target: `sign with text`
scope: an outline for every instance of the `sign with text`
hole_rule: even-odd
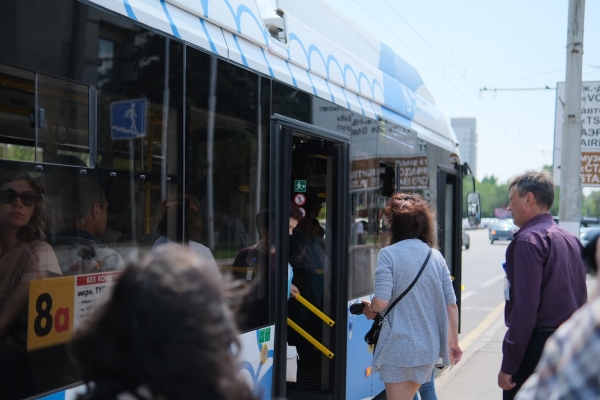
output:
[[[582,186],[600,186],[600,81],[592,81],[590,82],[582,82],[581,113],[582,130],[580,139],[582,151],[581,156],[581,182]],[[554,149],[554,170],[553,172],[555,184],[559,186],[560,180],[561,149],[562,139],[562,127],[564,120],[564,116],[563,109],[565,97],[565,84],[561,82],[557,84],[557,98],[556,103]]]
[[[427,159],[427,155],[418,155],[420,156],[403,157],[396,160],[396,164],[399,170],[400,181],[399,182],[400,186],[399,190],[410,189],[424,189],[428,188],[428,180]]]
[[[360,160],[352,160],[351,164],[350,179],[350,191],[357,191],[379,189],[380,171],[377,159],[373,158]]]
[[[55,345],[69,341],[75,328],[79,326],[84,319],[89,316],[98,304],[105,299],[111,288],[123,272],[108,272],[103,273],[30,281],[28,317],[27,350],[29,351]]]

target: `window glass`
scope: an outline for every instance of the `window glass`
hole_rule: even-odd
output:
[[[184,242],[184,215],[171,205],[183,198],[183,76],[184,45],[135,25],[130,20],[75,1],[61,0],[48,4],[25,0],[0,2],[0,32],[4,35],[0,50],[0,171],[27,172],[45,195],[40,199],[39,230],[44,233],[32,241],[37,248],[25,254],[36,255],[36,263],[4,257],[1,266],[10,265],[10,279],[0,271],[0,304],[14,304],[8,299],[17,287],[25,291],[26,303],[16,305],[20,310],[8,326],[0,326],[0,399],[31,397],[76,382],[80,377],[67,356],[66,345],[73,331],[81,324],[118,277],[128,259],[169,241]],[[29,200],[22,187],[4,187],[0,186],[0,209]]]
[[[349,259],[349,276],[348,299],[355,299],[372,293],[374,285],[374,273],[376,265],[377,252],[380,247],[381,238],[379,234],[381,230],[378,202],[380,189],[380,167],[377,155],[380,125],[377,121],[351,111],[345,108],[318,98],[312,98],[312,124],[350,136],[350,178],[349,182],[350,194],[349,202],[350,212]]]
[[[268,99],[270,82],[256,74],[188,47],[186,57],[187,94],[186,101],[186,195],[195,206],[186,217],[186,238],[204,252],[211,252],[222,271],[232,273],[233,277],[248,282],[251,286],[251,291],[239,315],[239,323],[242,331],[269,324],[269,303],[271,274],[274,267],[274,251],[269,240],[269,148],[267,123],[269,119]]]

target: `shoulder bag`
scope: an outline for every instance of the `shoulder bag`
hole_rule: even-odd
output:
[[[417,281],[422,273],[430,258],[432,251],[430,247],[428,254],[422,266],[417,275],[413,281],[409,286],[399,297],[395,299],[387,309],[383,316],[379,312],[374,319],[373,325],[367,333],[364,338],[365,342],[370,345],[376,346],[384,319],[397,303],[410,291]]]

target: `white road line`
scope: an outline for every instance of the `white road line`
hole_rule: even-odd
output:
[[[475,291],[467,291],[463,293],[461,297],[461,301],[464,301],[471,296],[477,292]]]
[[[501,280],[505,277],[505,274],[503,272],[495,277],[488,280],[481,284],[478,288],[484,288],[490,286],[495,283]]]

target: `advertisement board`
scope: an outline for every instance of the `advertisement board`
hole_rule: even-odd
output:
[[[600,81],[582,82],[581,113],[582,130],[580,138],[581,142],[581,182],[582,186],[600,186]],[[564,82],[557,83],[557,91],[555,121],[554,150],[554,169],[553,174],[555,185],[560,185],[561,148],[562,140],[562,127],[564,120],[563,108],[565,99],[565,86]]]

